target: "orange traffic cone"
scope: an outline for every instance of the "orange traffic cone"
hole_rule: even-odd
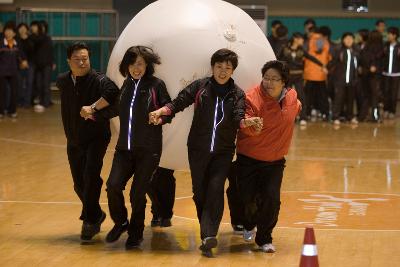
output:
[[[305,231],[304,241],[303,244],[303,248],[300,263],[300,267],[319,267],[318,258],[317,248],[315,238],[314,231],[312,227],[307,227]]]

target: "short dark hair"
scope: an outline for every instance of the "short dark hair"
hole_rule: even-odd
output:
[[[283,25],[283,23],[279,20],[273,20],[271,23],[271,27],[274,27],[278,25]]]
[[[308,24],[314,24],[312,25],[316,26],[316,23],[314,19],[310,18],[306,19],[304,22],[304,26]]]
[[[351,32],[344,32],[342,35],[341,39],[341,43],[344,47],[344,43],[343,43],[345,38],[349,36],[353,38],[353,41],[355,37],[353,33]]]
[[[276,30],[276,34],[278,38],[283,38],[283,37],[287,36],[288,32],[288,28],[284,25],[280,25]]]
[[[286,87],[289,79],[289,69],[288,65],[284,62],[283,61],[273,60],[274,61],[269,61],[263,66],[261,71],[262,75],[263,78],[268,69],[274,69],[278,71],[280,75],[283,82],[285,82],[284,83]]]
[[[319,29],[321,34],[329,39],[331,38],[331,31],[330,27],[326,26],[321,26]]]
[[[387,29],[387,32],[393,34],[394,36],[395,34],[398,39],[399,35],[399,29],[396,27],[392,27],[394,26],[390,27]]]
[[[145,74],[143,75],[148,76],[150,76],[154,74],[155,70],[154,65],[157,64],[161,64],[160,58],[151,48],[144,46],[139,46],[141,45],[137,46],[133,46],[127,49],[119,66],[119,71],[121,75],[125,77],[130,76],[129,69],[129,65],[134,64],[138,56],[141,56],[147,64]]]
[[[361,38],[364,42],[368,40],[369,30],[367,29],[362,29],[358,30],[358,33]]]
[[[385,21],[382,19],[378,19],[375,24],[375,26],[377,26],[381,23],[384,23],[385,25]]]
[[[14,21],[8,21],[3,28],[3,32],[4,32],[8,29],[13,30],[11,31],[16,32],[15,23]]]
[[[231,62],[232,65],[234,70],[235,70],[238,65],[238,55],[233,51],[225,48],[217,50],[212,56],[211,59],[211,66],[213,66],[218,62]]]
[[[75,42],[67,48],[67,58],[70,59],[73,53],[78,50],[85,49],[88,51],[89,56],[90,58],[90,50],[88,46],[85,42],[77,41],[79,42]]]
[[[18,30],[22,27],[25,27],[28,31],[29,29],[29,27],[26,23],[22,22],[23,23],[19,23],[17,27],[17,31]]]

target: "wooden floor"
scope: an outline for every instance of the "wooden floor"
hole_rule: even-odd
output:
[[[124,248],[125,234],[116,244],[104,244],[105,234],[113,226],[109,215],[102,227],[102,231],[91,245],[81,245],[79,238],[81,223],[78,219],[80,204],[72,188],[72,181],[66,156],[65,139],[61,123],[59,106],[55,105],[43,114],[37,114],[27,110],[20,110],[18,119],[5,118],[0,123],[0,266],[196,266],[298,266],[305,226],[313,225],[315,229],[320,265],[326,267],[360,266],[389,267],[400,266],[400,119],[380,124],[360,124],[357,128],[344,123],[340,128],[334,128],[331,124],[319,122],[309,124],[304,130],[297,127],[284,175],[281,212],[278,225],[273,234],[277,252],[273,254],[265,254],[255,250],[254,244],[245,244],[239,236],[233,234],[229,222],[229,213],[226,205],[215,258],[210,259],[202,257],[199,252],[199,228],[191,198],[190,173],[183,171],[176,172],[177,186],[175,213],[172,227],[165,229],[152,229],[146,225],[144,242],[140,250],[127,252]],[[109,173],[115,142],[115,135],[104,160],[103,176],[105,180]],[[102,207],[108,212],[104,186],[101,197]],[[147,209],[146,224],[149,226],[150,214]]]

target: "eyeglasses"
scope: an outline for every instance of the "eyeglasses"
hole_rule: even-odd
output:
[[[83,58],[74,57],[70,58],[73,59],[71,60],[77,63],[82,63],[80,62],[85,63],[87,62],[89,58]]]
[[[263,81],[266,82],[274,82],[272,83],[278,82],[282,80],[281,78],[271,77],[263,77]]]

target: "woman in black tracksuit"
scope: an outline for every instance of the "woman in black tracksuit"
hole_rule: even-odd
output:
[[[356,88],[358,80],[358,65],[359,57],[357,52],[354,48],[354,34],[347,32],[342,35],[342,44],[339,50],[334,54],[333,59],[329,64],[332,65],[334,81],[334,98],[332,111],[333,115],[333,121],[336,125],[340,124],[340,116],[344,107],[344,111],[345,119],[354,124],[358,123],[357,119],[355,118],[353,110],[355,97]]]
[[[222,216],[224,205],[224,184],[230,168],[235,148],[235,140],[237,131],[241,125],[247,125],[248,120],[244,121],[245,93],[234,82],[231,76],[238,63],[237,54],[227,49],[220,49],[213,54],[211,61],[213,76],[197,80],[182,90],[174,100],[162,108],[149,114],[150,122],[157,124],[161,115],[174,114],[183,110],[194,103],[195,107],[194,115],[187,143],[190,169],[191,169],[193,197],[196,206],[198,219],[200,223],[200,227],[202,243],[200,247],[204,255],[211,256],[211,249],[217,246],[217,241],[216,237]]]
[[[107,182],[107,193],[111,218],[115,224],[111,231],[107,234],[106,242],[115,242],[124,231],[128,230],[128,238],[125,245],[127,249],[138,247],[143,239],[146,200],[146,196],[152,175],[159,163],[162,149],[162,125],[152,125],[148,123],[148,114],[171,101],[165,85],[163,81],[153,76],[155,64],[160,64],[160,59],[149,47],[135,46],[128,49],[123,58],[119,68],[120,72],[126,79],[122,86],[119,107],[120,131],[112,166],[109,178]],[[134,174],[134,177],[130,192],[130,200],[132,208],[132,213],[130,221],[128,221],[123,192],[128,181]],[[163,116],[161,124],[172,121],[170,116]]]

